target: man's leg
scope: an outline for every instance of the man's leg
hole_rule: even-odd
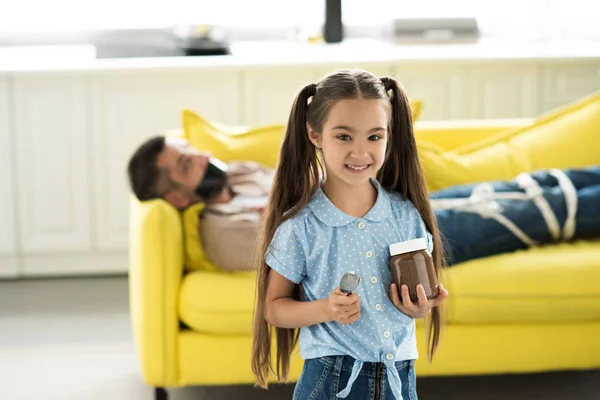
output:
[[[537,207],[532,201],[524,200],[497,200],[495,208],[491,202],[484,202],[477,204],[471,203],[462,210],[458,208],[444,209],[445,200],[454,199],[467,199],[472,195],[473,191],[481,183],[454,186],[431,194],[434,211],[440,230],[443,236],[447,258],[449,265],[529,247],[515,233],[491,215],[499,215],[501,219],[505,217],[528,236],[535,234],[534,240],[546,241],[548,237],[548,231],[542,215]],[[492,186],[494,193],[504,193],[509,192],[524,193],[516,180],[510,181],[492,181],[485,184]],[[533,232],[530,228],[539,228]]]
[[[448,264],[452,265],[474,259],[527,248],[528,246],[503,225],[494,219],[490,218],[484,218],[478,214],[455,210],[443,210],[435,212],[439,228],[442,236]],[[526,209],[527,215],[532,216]]]
[[[445,237],[446,250],[450,264],[526,248],[528,247],[509,230],[494,219],[484,218],[477,214],[455,210],[434,210],[441,231]],[[600,167],[582,169],[568,169],[564,171],[577,189],[578,205],[576,217],[575,238],[600,236]],[[552,241],[547,225],[538,207],[531,201],[509,200],[499,200],[502,214],[538,243],[548,243]],[[544,196],[562,227],[566,219],[566,207],[564,194],[555,177],[543,171],[531,174],[543,190]],[[431,198],[468,198],[476,185],[460,185],[433,194]],[[492,182],[496,192],[521,191],[516,182]]]
[[[473,189],[482,183],[477,183],[473,184],[458,185],[430,193],[430,199],[451,199],[453,198],[458,199],[467,198],[471,196]],[[514,181],[490,181],[489,184],[491,184],[495,192],[509,192],[520,191],[520,186]]]
[[[588,237],[596,237],[600,236],[600,167],[594,166],[595,167],[566,169],[562,171],[569,179],[576,191],[577,201],[575,220],[575,233],[573,238]],[[548,173],[548,171],[541,171],[531,174],[534,178],[545,190],[546,196],[554,211],[558,219],[561,226],[565,223],[567,210],[564,201],[565,196],[555,176]]]
[[[600,183],[599,185],[586,187],[577,191],[578,195],[578,208],[576,216],[575,238],[584,237],[600,237]]]
[[[578,190],[586,187],[600,185],[600,167],[589,167],[587,168],[565,169],[562,171],[570,180],[575,188]],[[546,169],[532,173],[531,176],[542,186],[558,186],[557,180],[554,175],[550,174]]]
[[[492,218],[484,218],[478,213],[463,211],[456,209],[436,209],[434,201],[434,211],[443,240],[448,264],[450,265],[521,248],[528,247],[505,227]],[[431,200],[458,199],[465,199],[470,197],[473,191],[480,183],[453,186],[430,194]],[[520,186],[514,181],[489,181],[495,192],[521,192]],[[531,217],[531,213],[527,214]]]

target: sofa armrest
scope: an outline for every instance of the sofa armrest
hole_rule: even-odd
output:
[[[179,324],[177,311],[178,293],[183,273],[183,239],[181,218],[177,210],[162,200],[140,202],[133,197],[130,202],[129,290],[131,322],[135,347],[143,378],[148,385],[160,387],[177,386],[177,337],[179,330]]]
[[[491,119],[469,120],[420,121],[417,121],[414,128],[417,141],[422,141],[432,143],[447,151],[453,150],[459,147],[464,146],[508,130],[524,127],[532,123],[534,119],[521,118],[523,119]]]

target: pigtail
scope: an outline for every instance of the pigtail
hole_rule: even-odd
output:
[[[274,181],[276,186],[281,184],[281,188],[276,187],[274,191],[273,204],[278,209],[290,213],[284,220],[294,215],[304,208],[314,193],[315,187],[319,180],[319,170],[315,148],[308,138],[307,123],[307,116],[310,98],[316,94],[316,84],[312,83],[302,89],[293,103],[287,126],[286,132],[281,146],[278,166]]]
[[[389,132],[391,133],[386,160],[380,171],[380,183],[389,190],[399,192],[405,200],[409,199],[414,205],[420,214],[433,238],[433,258],[437,276],[441,281],[441,271],[445,264],[441,237],[431,205],[418,153],[414,135],[412,117],[409,100],[401,86],[395,79],[384,76],[381,80],[386,91],[390,92],[391,108],[391,114]],[[428,360],[431,361],[439,342],[442,324],[442,309],[438,306],[432,309],[429,319],[427,336]]]
[[[314,83],[308,85],[301,90],[294,101],[280,151],[279,159],[263,220],[260,238],[256,280],[256,305],[254,309],[253,326],[252,368],[258,387],[267,388],[269,373],[275,373],[279,381],[288,381],[291,353],[297,344],[299,336],[299,329],[274,328],[277,342],[276,369],[272,369],[271,348],[273,327],[268,324],[265,318],[265,303],[270,267],[264,263],[264,257],[279,225],[296,214],[306,206],[316,190],[319,180],[319,171],[315,148],[309,139],[306,125],[309,99],[315,94],[317,88]],[[293,298],[300,301],[300,289],[297,285]]]

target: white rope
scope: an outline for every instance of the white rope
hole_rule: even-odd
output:
[[[553,240],[559,240],[560,236],[560,226],[555,215],[555,214],[544,196],[542,190],[536,181],[528,173],[522,173],[515,179],[521,188],[523,188],[530,198],[538,207],[541,212]]]
[[[576,216],[578,208],[578,202],[577,191],[571,180],[569,178],[563,171],[556,169],[550,169],[549,173],[557,179],[560,187],[565,196],[567,211],[567,215],[563,229],[562,238],[566,241],[572,239],[575,233],[576,225]]]

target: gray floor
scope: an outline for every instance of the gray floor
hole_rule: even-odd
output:
[[[0,281],[0,400],[36,399],[87,400],[105,399],[118,400],[152,399],[152,391],[140,380],[131,339],[128,312],[127,281],[125,277],[106,278],[30,280],[26,281]],[[420,400],[483,399],[487,400],[528,399],[562,400],[571,399],[600,399],[600,371],[514,376],[419,379],[418,386]],[[293,386],[274,386],[267,392],[247,386],[242,387],[188,388],[170,391],[170,400],[223,400],[228,399],[263,400],[290,399]]]

